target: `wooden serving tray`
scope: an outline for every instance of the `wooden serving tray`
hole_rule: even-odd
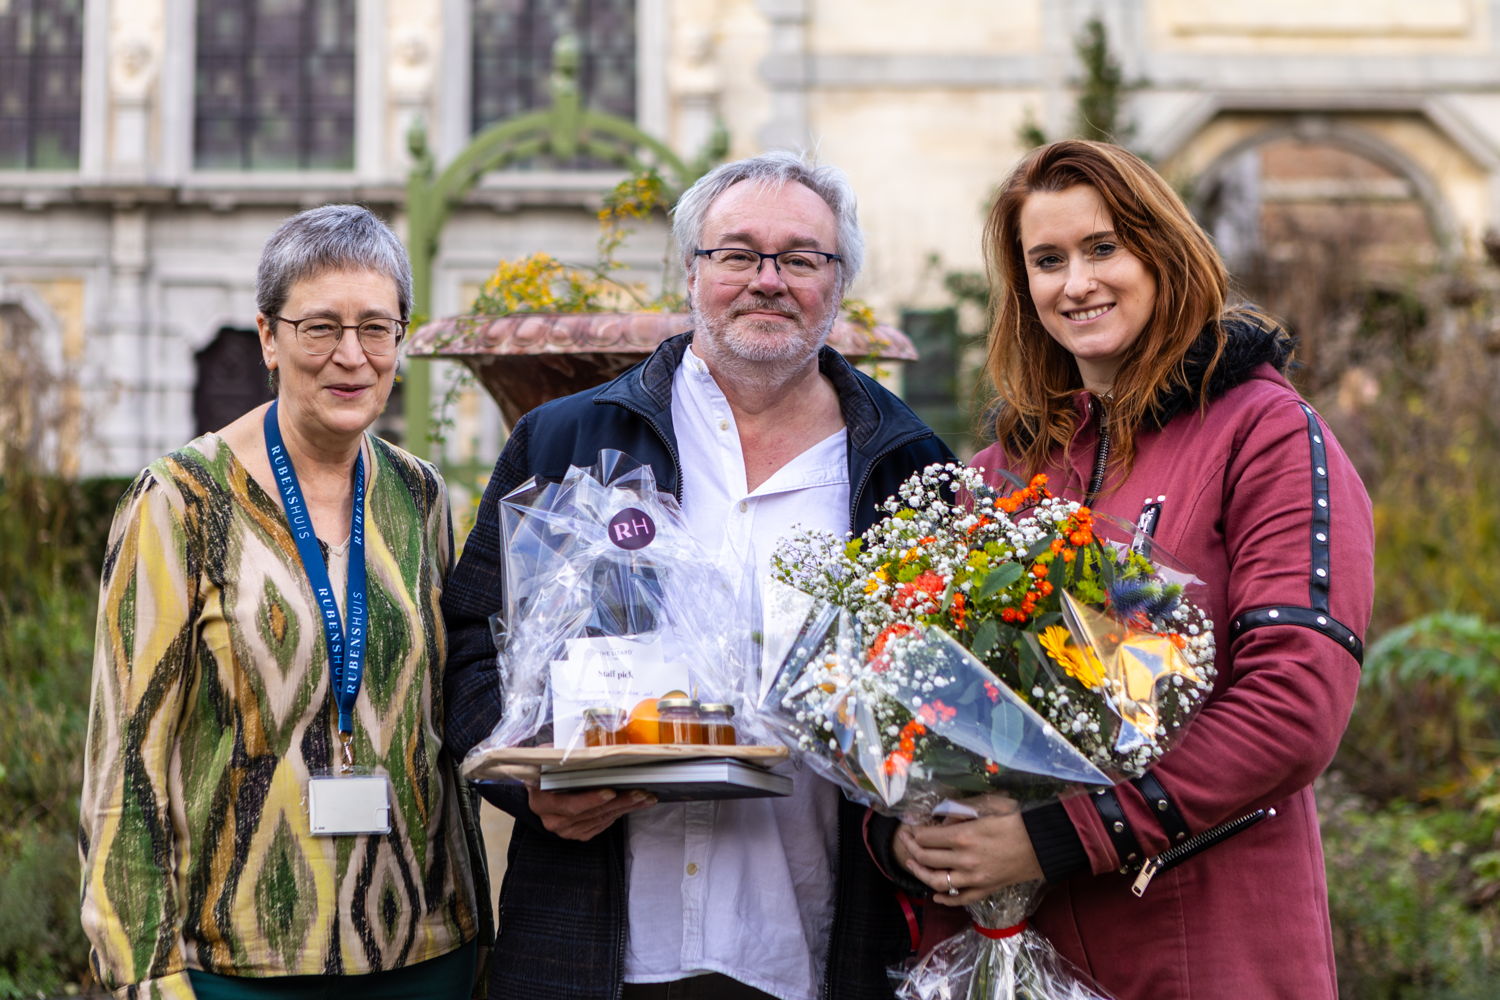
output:
[[[556,747],[511,747],[486,750],[466,758],[461,767],[463,777],[470,780],[535,781],[544,770],[549,772],[708,758],[732,758],[768,767],[788,757],[789,751],[786,746],[751,745],[661,744],[630,744],[604,747],[580,747],[572,750]]]

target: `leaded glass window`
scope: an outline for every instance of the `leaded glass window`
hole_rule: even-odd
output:
[[[354,166],[356,0],[200,0],[197,11],[194,161],[197,168],[211,170],[348,170]]]
[[[0,169],[72,170],[79,166],[84,0],[0,0]]]
[[[578,84],[582,106],[633,120],[636,114],[636,55],[635,0],[472,0],[472,107],[471,123],[474,133],[498,121],[550,106],[549,78],[552,71],[554,46],[559,37],[569,33],[579,44]],[[594,165],[583,161],[553,165],[576,167]]]

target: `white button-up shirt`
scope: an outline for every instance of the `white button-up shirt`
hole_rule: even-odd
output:
[[[782,1000],[814,1000],[820,990],[831,936],[837,856],[837,789],[798,767],[791,796],[657,805],[627,818],[628,923],[625,976],[627,982],[663,982],[708,972],[719,972]],[[754,491],[747,491],[744,458],[731,408],[705,364],[689,349],[673,378],[672,415],[683,472],[682,510],[693,534],[736,578],[748,563],[766,578],[776,541],[797,525],[843,533],[848,530],[850,494],[846,432],[842,429],[795,458]]]

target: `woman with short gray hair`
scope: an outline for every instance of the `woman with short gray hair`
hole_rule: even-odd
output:
[[[410,313],[411,273],[405,250],[388,227],[363,207],[331,204],[287,219],[267,242],[258,269],[256,325],[277,398],[151,464],[134,482],[118,506],[103,567],[82,809],[83,920],[102,985],[131,995],[198,998],[323,997],[353,975],[363,998],[469,997],[476,977],[477,949],[491,935],[482,846],[470,800],[440,743],[446,638],[438,603],[453,553],[447,493],[435,468],[369,433],[388,399]]]

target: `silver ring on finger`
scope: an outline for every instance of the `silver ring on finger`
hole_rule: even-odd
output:
[[[945,874],[947,882],[947,887],[946,894],[951,897],[960,895],[960,890],[954,886],[952,878],[952,872],[948,870]]]

